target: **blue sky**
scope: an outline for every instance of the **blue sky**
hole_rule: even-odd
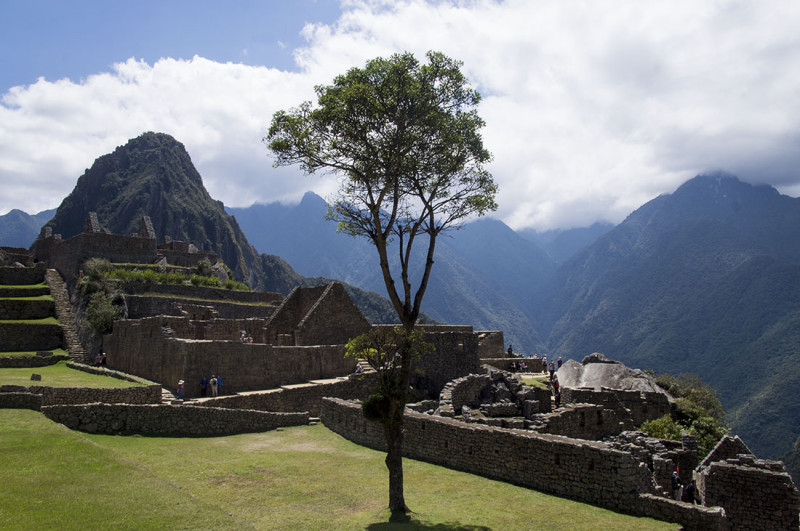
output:
[[[337,0],[255,0],[226,2],[207,0],[78,0],[0,0],[0,81],[3,92],[14,86],[34,83],[40,77],[54,80],[66,77],[75,80],[110,69],[114,63],[133,57],[152,63],[163,57],[191,59],[195,54],[219,62],[239,62],[251,65],[269,65],[284,69],[294,69],[292,51],[303,43],[299,33],[306,22],[332,23],[342,11]]]
[[[409,50],[421,58],[430,49],[464,61],[463,72],[484,96],[478,111],[487,123],[482,135],[494,158],[489,168],[499,186],[497,216],[514,228],[554,229],[587,226],[599,220],[618,222],[651,198],[670,192],[697,173],[724,170],[752,183],[767,183],[794,197],[800,192],[800,2],[777,0],[631,0],[566,2],[559,0],[355,0],[234,1],[0,0],[0,215],[15,207],[30,213],[57,207],[92,161],[145,131],[168,132],[184,144],[212,196],[233,207],[259,202],[296,202],[310,189],[326,198],[337,186],[334,176],[305,176],[296,168],[273,168],[262,139],[274,112],[314,98],[313,87],[374,57]]]

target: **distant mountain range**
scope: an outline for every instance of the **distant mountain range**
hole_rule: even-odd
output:
[[[695,177],[673,192],[648,202],[615,227],[604,225],[555,233],[515,232],[498,220],[480,219],[439,239],[433,275],[422,309],[435,320],[455,324],[472,324],[477,329],[502,329],[517,351],[546,353],[579,360],[595,350],[636,367],[671,373],[693,372],[718,389],[733,429],[759,455],[776,458],[790,450],[800,431],[800,200],[781,195],[773,187],[748,185],[729,175],[714,174]],[[142,212],[151,216],[158,234],[191,241],[216,252],[256,288],[286,293],[293,286],[336,278],[369,292],[384,293],[374,250],[367,242],[337,234],[333,223],[325,221],[326,204],[320,197],[308,193],[298,205],[271,204],[225,210],[209,197],[182,146],[168,136],[149,133],[94,163],[49,223],[66,237],[81,228],[87,211],[97,210],[101,224],[115,232],[131,232]],[[373,293],[357,302],[367,313],[375,303],[374,323],[387,313],[385,300]],[[3,223],[12,213],[0,218],[0,235],[5,234]]]
[[[38,235],[42,226],[50,220],[57,210],[54,209],[46,210],[34,215],[30,215],[18,209],[13,209],[5,215],[0,216],[0,245],[10,247],[29,248]]]

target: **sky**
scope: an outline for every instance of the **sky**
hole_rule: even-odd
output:
[[[313,86],[330,83],[335,76],[376,57],[409,50],[422,60],[426,51],[435,49],[463,62],[462,70],[483,97],[478,111],[486,123],[482,138],[494,157],[488,167],[499,187],[495,216],[516,229],[552,230],[588,226],[597,221],[618,223],[639,206],[702,172],[725,171],[753,184],[769,184],[793,198],[800,195],[800,4],[791,0],[505,0],[291,0],[136,0],[0,0],[0,215],[16,208],[32,214],[58,206],[94,160],[148,130],[168,133],[184,144],[211,195],[228,206],[245,207],[255,203],[296,202],[309,190],[327,198],[336,188],[335,176],[304,175],[297,167],[275,168],[262,140],[274,113],[314,99]]]

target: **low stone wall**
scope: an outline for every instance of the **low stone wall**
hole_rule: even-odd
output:
[[[155,293],[193,299],[198,299],[250,303],[280,304],[284,297],[280,293],[235,291],[231,290],[205,287],[182,285],[157,285],[128,282],[123,286],[126,293],[134,294]]]
[[[42,356],[38,355],[34,356],[0,356],[0,368],[32,368],[43,367],[53,365],[63,360],[68,360],[69,356],[59,355],[51,355],[47,356]]]
[[[0,320],[15,320],[38,319],[43,319],[48,317],[55,316],[54,300],[39,299],[35,300],[19,299],[0,299]]]
[[[561,408],[547,416],[545,424],[530,428],[538,432],[565,436],[578,439],[599,440],[605,437],[618,434],[623,431],[622,424],[618,420],[614,411],[605,409],[601,406],[589,404],[581,404]]]
[[[26,392],[0,392],[0,409],[29,409],[38,411],[42,409],[43,399],[42,395]]]
[[[137,319],[159,315],[183,316],[185,311],[191,319],[207,319],[206,315],[198,318],[199,313],[196,309],[201,308],[205,313],[221,319],[244,319],[255,318],[268,319],[274,312],[277,306],[262,304],[251,304],[223,301],[202,301],[169,297],[134,295],[125,296],[129,319]]]
[[[479,355],[480,359],[487,358],[501,358],[506,356],[506,353],[504,339],[504,335],[502,331],[480,331],[475,333],[478,335]]]
[[[118,388],[62,388],[42,386],[15,386],[8,385],[0,387],[0,395],[7,392],[22,392],[42,395],[42,402],[43,406],[100,403],[113,404],[117,403],[132,404],[156,404],[161,402],[161,387],[157,385],[142,387]]]
[[[39,284],[44,282],[44,274],[46,270],[45,264],[38,264],[33,267],[26,267],[22,268],[16,267],[0,267],[0,285],[24,285]]]
[[[700,475],[699,487],[704,497],[703,501],[707,505],[719,505],[724,508],[733,529],[783,529],[796,531],[800,522],[797,515],[800,511],[800,496],[790,477],[785,471],[782,463],[778,462],[756,460],[750,455],[723,462],[714,462],[707,466]]]
[[[6,322],[0,324],[0,351],[45,351],[63,347],[63,330],[59,324],[51,324]]]
[[[707,507],[679,502],[672,499],[650,494],[641,494],[638,499],[631,502],[631,513],[642,515],[664,521],[680,523],[685,530],[700,530],[707,531],[731,529],[730,523],[726,518],[726,512],[721,506]]]
[[[49,418],[70,428],[91,433],[120,434],[136,434],[160,436],[189,436],[194,437],[231,435],[235,434],[267,431],[280,427],[304,425],[309,423],[308,413],[282,413],[187,406],[157,405],[121,405],[93,404],[71,406],[44,406],[41,411]]]
[[[366,373],[358,375],[354,374],[344,378],[284,386],[280,388],[266,391],[257,391],[205,400],[197,403],[198,406],[280,412],[289,412],[308,411],[311,416],[319,417],[323,398],[333,396],[345,399],[365,399],[377,384],[377,373]]]
[[[464,423],[449,419],[406,411],[404,426],[404,456],[499,480],[505,481],[544,492],[640,516],[656,516],[686,525],[690,529],[720,529],[725,525],[723,511],[676,502],[677,508],[670,510],[671,504],[643,498],[639,494],[652,494],[655,488],[647,466],[628,453],[613,449],[602,443]],[[380,450],[386,450],[381,425],[364,419],[358,402],[328,398],[323,401],[322,421],[331,430],[356,443]],[[647,512],[657,510],[657,515]]]
[[[520,358],[516,357],[508,358],[505,353],[500,357],[491,357],[481,358],[481,364],[490,365],[501,370],[512,372],[513,364],[523,362],[526,364],[528,373],[541,373],[545,372],[545,367],[542,358]]]
[[[19,297],[36,297],[50,294],[50,288],[47,286],[42,287],[26,286],[21,287],[16,287],[12,288],[8,287],[0,287],[0,298]]]
[[[603,388],[599,392],[589,388],[570,388],[562,386],[562,403],[579,403],[599,405],[608,410],[612,410],[617,414],[617,418],[624,424],[623,430],[630,430],[639,427],[643,422],[659,418],[671,413],[671,406],[667,397],[663,393],[620,390]]]

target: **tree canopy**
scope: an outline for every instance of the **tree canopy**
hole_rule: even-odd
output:
[[[276,166],[298,164],[306,173],[333,172],[341,176],[338,194],[330,203],[330,217],[339,222],[340,231],[370,239],[378,251],[388,295],[405,327],[412,326],[417,320],[432,263],[436,237],[441,231],[458,226],[464,219],[496,209],[494,198],[497,189],[491,175],[483,166],[492,158],[483,145],[480,130],[485,124],[476,111],[481,95],[470,87],[460,69],[461,63],[436,52],[428,52],[428,64],[421,64],[410,52],[370,60],[364,68],[354,68],[335,79],[332,85],[316,87],[318,107],[306,102],[294,109],[276,112],[265,140],[274,154]],[[426,267],[414,294],[407,272],[417,236],[427,235]],[[394,239],[398,242],[401,288],[395,287],[387,255],[387,244]]]

